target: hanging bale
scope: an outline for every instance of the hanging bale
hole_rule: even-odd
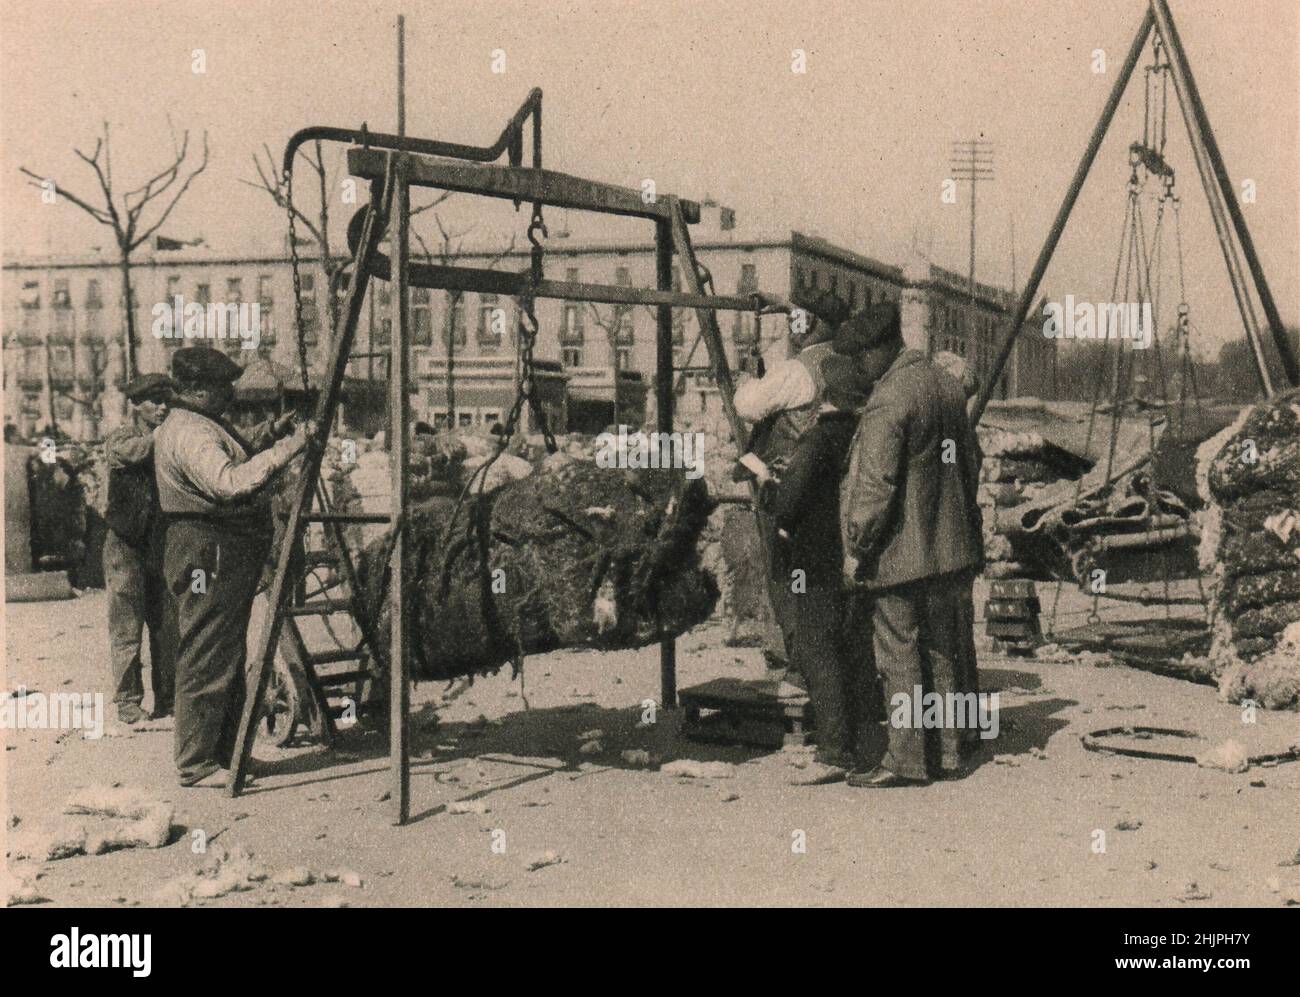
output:
[[[1236,421],[1199,451],[1198,484],[1206,501],[1207,543],[1202,545],[1201,560],[1216,576],[1216,609],[1211,656],[1220,679],[1221,693],[1233,702],[1251,698],[1271,707],[1300,706],[1300,504],[1300,390],[1292,390],[1244,410]]]
[[[455,501],[440,496],[419,507],[410,520],[407,558],[412,662],[415,678],[442,679],[492,672],[523,655],[579,646],[603,649],[638,648],[684,632],[709,618],[719,593],[715,581],[700,565],[696,545],[713,507],[702,481],[688,481],[673,471],[604,469],[585,461],[553,462],[527,477],[510,481],[493,491],[469,496],[457,512]],[[368,546],[360,564],[364,597],[382,637],[390,633],[387,569],[390,541],[386,537]]]

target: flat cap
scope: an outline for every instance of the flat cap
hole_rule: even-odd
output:
[[[820,368],[824,386],[823,399],[842,411],[855,411],[865,404],[873,386],[872,380],[851,357],[832,353],[822,360]]]
[[[161,373],[147,373],[138,376],[128,383],[124,392],[127,399],[132,402],[137,402],[161,395],[167,395],[174,391],[176,386],[175,381],[170,377]]]
[[[823,322],[836,327],[849,316],[852,307],[830,290],[817,290],[799,287],[795,290],[791,298],[792,304],[810,313]]]
[[[891,302],[882,302],[868,306],[853,313],[839,328],[833,342],[835,353],[852,356],[894,340],[901,340],[901,316],[897,305]]]
[[[174,353],[172,363],[172,373],[176,381],[187,384],[207,385],[232,383],[242,375],[243,369],[223,352],[209,347],[198,346],[182,348]]]

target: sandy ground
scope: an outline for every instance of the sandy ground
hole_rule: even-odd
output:
[[[192,849],[196,828],[224,847],[242,846],[270,867],[351,868],[364,879],[364,888],[262,886],[208,902],[216,906],[335,904],[341,894],[352,905],[778,904],[811,905],[1280,905],[1268,879],[1300,875],[1296,867],[1279,866],[1300,848],[1300,763],[1237,773],[1088,753],[1078,739],[1086,731],[1123,724],[1193,728],[1204,736],[1201,749],[1234,736],[1253,754],[1280,749],[1300,734],[1300,716],[1260,713],[1256,725],[1244,725],[1239,708],[1219,702],[1213,689],[1128,669],[986,656],[980,664],[983,689],[1001,692],[1001,734],[965,777],[907,791],[788,786],[791,753],[699,745],[678,736],[675,710],[639,730],[640,702],[658,694],[658,650],[622,653],[561,652],[528,660],[523,683],[505,674],[483,680],[445,705],[442,685],[420,684],[413,694],[413,822],[402,829],[390,825],[385,737],[354,726],[335,750],[257,748],[269,771],[240,799],[174,784],[171,732],[112,729],[98,742],[60,731],[5,731],[4,771],[11,811],[25,827],[42,824],[78,785],[121,782],[174,802],[179,830],[170,846],[49,862],[39,890],[59,905],[147,904],[162,884],[210,859]],[[108,681],[104,594],[64,602],[7,607],[7,689],[22,684],[39,691],[98,691]],[[762,668],[758,651],[723,647],[723,627],[710,624],[679,640],[680,686],[723,675],[756,677]],[[736,764],[731,778],[683,779],[622,761],[621,752],[634,747],[668,759],[724,760]],[[487,813],[454,815],[445,806],[466,798],[484,803]],[[602,729],[600,753],[580,754],[580,733]],[[529,860],[548,851],[561,861],[529,872]],[[1105,853],[1094,852],[1097,830],[1105,831]]]

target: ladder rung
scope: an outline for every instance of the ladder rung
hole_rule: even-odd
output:
[[[352,601],[347,599],[324,599],[306,602],[302,604],[288,607],[286,614],[290,616],[296,616],[329,615],[337,613],[352,611]]]
[[[380,524],[387,525],[391,524],[391,518],[389,514],[377,513],[328,513],[312,512],[305,516],[306,521],[320,523],[349,523]]]
[[[313,666],[324,664],[361,660],[367,655],[364,650],[340,649],[336,650],[310,653],[304,659]],[[324,679],[325,675],[320,677]]]
[[[317,680],[322,687],[345,684],[365,679],[372,678],[371,673],[365,670],[355,670],[328,675],[318,675]]]

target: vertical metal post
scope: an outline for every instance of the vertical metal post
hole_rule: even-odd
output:
[[[656,397],[657,427],[660,432],[669,433],[673,431],[673,319],[671,306],[660,304],[657,308]],[[656,223],[656,273],[658,290],[672,290],[673,240],[670,223],[661,220]],[[676,646],[674,637],[666,637],[660,645],[661,685],[661,707],[671,709],[677,706],[676,681]],[[614,373],[616,400],[619,384],[617,365]]]
[[[401,136],[406,135],[405,109],[405,74],[404,15],[399,15],[397,19],[397,133]]]
[[[970,206],[969,261],[968,267],[969,293],[972,305],[974,305],[976,296],[975,266],[976,248],[976,223],[977,217],[976,208],[978,180],[972,164],[972,174],[970,178],[971,189]],[[972,153],[972,161],[974,158],[974,153]]]
[[[1026,317],[1080,192],[1141,54],[1154,22],[1152,11],[1148,8],[1093,132],[1029,278],[1021,294],[1006,335],[998,350],[993,365],[970,410],[971,422],[977,424],[993,394]]]
[[[1216,201],[1211,188],[1216,184],[1222,199],[1220,210],[1226,213],[1238,237],[1286,376],[1292,386],[1300,386],[1300,367],[1292,350],[1230,178],[1166,0],[1151,0],[1151,9],[1160,35],[1168,50],[1176,90],[1209,200]],[[1267,394],[1272,392],[1256,324],[1252,344]],[[1231,278],[1232,264],[1236,263],[1235,252],[1229,265]],[[1216,228],[1221,220],[1216,215]],[[1253,332],[1248,324],[1247,335]]]
[[[393,215],[396,222],[396,236],[393,246],[392,278],[397,304],[397,323],[390,341],[390,416],[391,528],[395,530],[390,573],[391,631],[389,661],[390,700],[389,704],[391,795],[394,824],[405,824],[410,812],[408,628],[406,577],[408,480],[407,469],[409,408],[408,363],[410,336],[409,296],[409,183],[405,158],[399,158],[396,170]]]

